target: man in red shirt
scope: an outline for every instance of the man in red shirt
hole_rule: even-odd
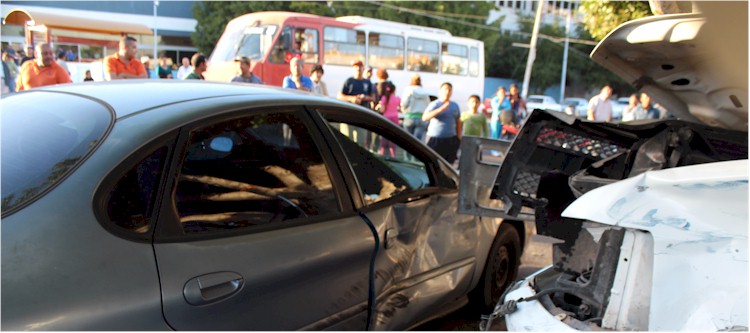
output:
[[[134,37],[124,36],[119,43],[119,51],[110,56],[106,57],[104,61],[104,76],[107,81],[118,79],[129,79],[146,78],[148,77],[145,69],[142,63],[136,58],[137,48],[137,41]]]
[[[45,43],[43,44],[38,44],[35,49],[36,57],[31,61],[25,62],[21,67],[20,73],[17,79],[17,90],[20,91],[42,86],[64,83],[71,83],[72,81],[66,70],[57,64],[54,59],[54,54],[50,45]]]

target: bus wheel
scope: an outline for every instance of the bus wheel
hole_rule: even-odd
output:
[[[520,263],[521,249],[520,240],[517,230],[509,223],[502,223],[493,242],[482,276],[478,284],[475,288],[469,295],[471,302],[475,308],[484,312],[488,313],[492,311],[505,289],[513,283],[517,276]]]

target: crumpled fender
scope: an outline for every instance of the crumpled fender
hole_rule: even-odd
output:
[[[588,192],[569,205],[562,215],[566,217],[582,219],[614,226],[644,230],[652,234],[654,239],[652,294],[649,318],[649,330],[687,330],[710,331],[742,328],[748,328],[748,160],[740,160],[705,164],[647,172]]]
[[[686,237],[695,238],[689,234],[711,233],[717,236],[726,235],[747,237],[748,209],[748,160],[741,160],[703,164],[648,172],[611,184],[593,190],[580,197],[566,208],[562,215],[566,217],[589,220],[606,224],[650,231],[656,234],[669,233],[678,233],[680,238]]]

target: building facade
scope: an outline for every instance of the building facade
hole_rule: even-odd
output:
[[[536,14],[537,6],[543,1],[513,0],[492,0],[498,9],[491,11],[487,22],[494,21],[502,17],[502,21],[500,30],[506,32],[515,32],[520,30],[521,19],[529,18],[533,21]],[[577,12],[581,1],[559,1],[549,0],[544,2],[544,6],[541,21],[541,25],[556,25],[565,26],[567,15],[571,15],[571,26],[574,26],[583,19],[583,15]]]
[[[85,65],[93,63],[101,63],[101,59],[117,51],[118,42],[122,36],[127,35],[137,39],[139,48],[138,56],[151,58],[158,57],[168,57],[172,63],[179,64],[181,57],[189,57],[197,51],[191,41],[191,35],[195,28],[197,22],[193,17],[192,8],[196,1],[3,1],[0,7],[3,18],[0,40],[4,49],[10,47],[16,50],[25,50],[25,46],[45,42],[51,43],[56,52],[65,52],[67,61],[74,64],[70,74],[76,82],[82,80],[84,69],[91,69],[93,74],[101,70],[95,65]],[[152,69],[156,62],[151,62]]]

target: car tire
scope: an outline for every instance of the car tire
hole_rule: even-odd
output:
[[[469,297],[472,304],[476,309],[485,312],[492,311],[505,289],[509,286],[516,280],[520,263],[521,251],[521,243],[519,235],[514,226],[509,223],[502,223],[494,240],[483,271],[482,276],[478,284],[472,292],[470,292]]]

